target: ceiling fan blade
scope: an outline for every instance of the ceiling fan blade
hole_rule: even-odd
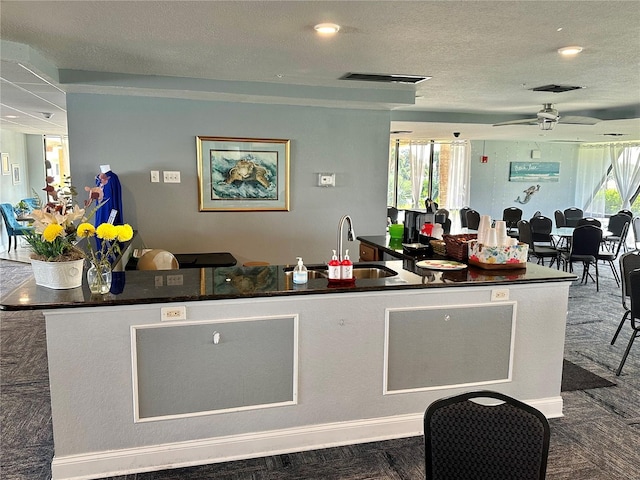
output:
[[[532,118],[534,119],[526,119],[510,121],[493,124],[493,126],[518,125],[519,124],[535,125],[539,122],[537,118]]]
[[[579,116],[562,116],[559,121],[565,124],[576,124],[591,125],[595,125],[603,120],[593,117]]]
[[[547,120],[556,121],[561,117],[556,113],[544,112],[542,111],[537,114],[538,118],[549,119]]]

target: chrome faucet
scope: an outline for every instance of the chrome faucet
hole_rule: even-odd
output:
[[[341,262],[343,259],[342,245],[343,229],[345,221],[347,221],[349,226],[347,237],[348,237],[348,241],[355,241],[355,234],[353,228],[352,218],[348,215],[344,215],[340,220],[338,229],[337,248],[338,257]]]

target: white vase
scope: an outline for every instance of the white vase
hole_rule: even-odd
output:
[[[68,289],[80,287],[82,285],[83,269],[84,259],[62,262],[49,262],[32,259],[31,264],[37,286],[38,285],[54,289]]]

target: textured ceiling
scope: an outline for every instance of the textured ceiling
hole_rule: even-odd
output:
[[[392,130],[410,130],[420,138],[452,138],[452,131],[460,131],[463,138],[606,141],[605,133],[624,133],[622,140],[640,139],[640,2],[635,1],[349,1],[335,2],[313,1],[190,1],[91,1],[24,2],[1,1],[2,73],[2,128],[23,129],[16,120],[11,124],[4,118],[12,107],[33,115],[20,120],[45,134],[65,128],[63,94],[18,66],[20,62],[65,91],[153,95],[187,98],[383,109],[392,109]],[[592,126],[560,124],[544,135],[535,125],[492,127],[493,123],[530,117],[548,102],[555,104],[561,115],[584,115],[608,120]],[[418,85],[391,85],[338,80],[347,72],[432,76]],[[559,94],[534,92],[528,89],[550,83],[585,87],[578,90]],[[343,28],[334,38],[323,38],[314,33],[313,24],[333,21]],[[575,58],[561,58],[556,49],[578,43],[585,51]],[[39,112],[55,113],[47,122]],[[32,88],[39,97],[28,98]]]

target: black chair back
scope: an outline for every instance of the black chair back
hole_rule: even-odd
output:
[[[459,213],[460,215],[461,227],[463,228],[467,228],[467,222],[466,213],[470,210],[472,210],[470,208],[465,206],[466,207],[461,208]]]
[[[519,235],[519,242],[526,243],[529,247],[533,247],[533,238],[532,234],[531,225],[529,221],[524,220],[520,220],[517,224]]]
[[[583,226],[576,227],[573,233],[571,248],[571,256],[580,255],[593,256],[595,262],[595,257],[597,257],[600,247],[600,243],[602,239],[602,230],[596,226],[592,225],[581,225]]]
[[[631,304],[630,312],[631,326],[633,330],[622,358],[615,375],[619,376],[625,363],[635,339],[640,337],[640,269],[635,269],[629,273],[629,289]]]
[[[627,209],[623,209],[616,213],[620,214],[624,214],[627,215],[632,218],[634,217],[634,216],[633,212]]]
[[[398,209],[392,206],[388,206],[387,209],[387,216],[391,221],[392,225],[393,224],[397,223],[398,217]]]
[[[501,393],[488,391],[476,391],[438,400],[429,405],[424,415],[425,459],[426,478],[435,480],[444,479],[481,479],[491,480],[513,478],[520,480],[544,480],[546,473],[550,434],[549,422],[540,411],[514,398]],[[478,404],[471,399],[489,399],[493,405]]]
[[[572,227],[576,227],[579,220],[585,216],[583,210],[576,207],[571,207],[564,210],[565,226]]]
[[[547,217],[541,216],[536,216],[530,219],[530,223],[533,241],[540,243],[547,243],[551,244],[551,234],[553,223],[551,219]]]
[[[587,218],[582,218],[577,221],[576,227],[580,226],[589,225],[595,226],[599,228],[601,227],[601,222],[598,220],[592,217],[585,217]]]
[[[566,220],[563,212],[557,209],[554,213],[556,228],[561,228],[566,226]]]
[[[625,309],[629,309],[629,305],[627,303],[627,299],[631,296],[630,285],[630,280],[629,276],[633,270],[640,269],[640,252],[634,251],[620,255],[619,262],[622,284],[621,290],[622,294],[622,304]]]
[[[502,220],[506,222],[507,228],[516,228],[518,223],[522,218],[523,213],[521,209],[517,207],[509,207],[503,210],[503,215]]]
[[[478,230],[480,222],[480,213],[474,210],[470,210],[466,212],[466,214],[467,228],[473,230]]]
[[[621,236],[624,226],[631,223],[632,218],[627,215],[623,213],[619,213],[610,217],[607,229],[612,235],[619,237]]]

